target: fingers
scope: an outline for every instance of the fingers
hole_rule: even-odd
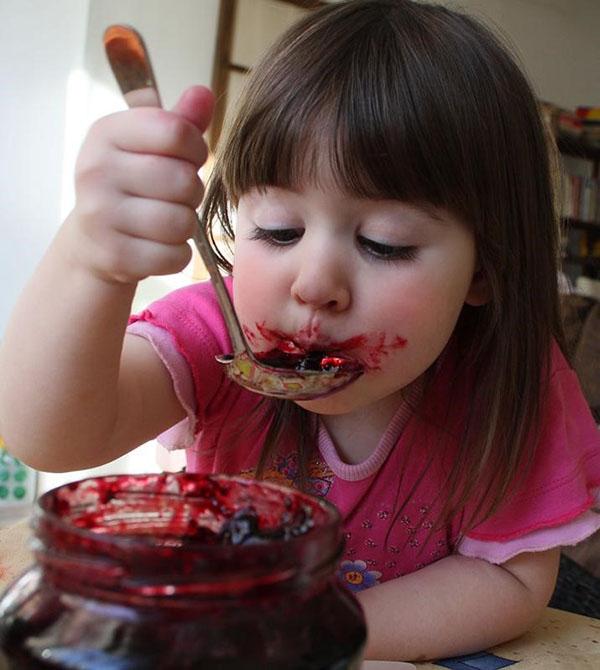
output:
[[[202,132],[206,130],[209,124],[213,114],[215,100],[214,95],[208,88],[201,86],[193,86],[184,91],[172,111],[186,119],[194,125]]]
[[[193,87],[184,92],[173,111],[139,107],[102,118],[92,126],[80,152],[76,167],[76,204],[71,219],[73,232],[73,257],[79,259],[98,276],[114,281],[134,282],[153,274],[167,274],[180,271],[190,260],[191,250],[187,241],[193,235],[197,221],[195,210],[200,205],[204,188],[197,172],[206,159],[208,150],[202,135],[211,119],[214,101],[212,93],[204,87]]]
[[[194,210],[186,206],[140,198],[130,198],[123,213],[116,212],[119,223],[114,230],[135,238],[145,239],[165,245],[178,245],[183,244],[192,237],[198,224],[197,216]]]
[[[97,275],[109,280],[129,283],[138,281],[152,275],[174,274],[182,270],[189,262],[192,256],[192,250],[188,244],[166,245],[152,240],[136,238],[129,235],[112,235],[110,245],[104,244],[94,245],[94,257],[89,262],[90,266],[95,269]]]
[[[113,280],[131,282],[138,281],[150,275],[168,274],[180,271],[190,260],[191,250],[187,242],[193,235],[198,224],[195,210],[188,205],[162,201],[143,197],[119,196],[104,189],[96,189],[93,195],[83,198],[74,211],[73,221],[77,223],[81,242],[78,246],[80,250],[76,255],[99,276]]]
[[[181,116],[157,108],[140,108],[117,113],[104,117],[94,123],[88,135],[88,145],[101,147],[107,143],[111,146],[126,152],[172,157],[187,161],[193,164],[199,169],[205,162],[208,154],[208,149],[201,132],[193,123]]]
[[[185,205],[195,209],[199,206],[204,192],[203,184],[198,174],[196,166],[186,161],[153,155],[142,155],[120,152],[115,162],[113,175],[106,177],[114,182],[121,191],[128,195],[158,200]]]

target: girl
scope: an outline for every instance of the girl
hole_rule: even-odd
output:
[[[294,403],[266,400],[231,383],[213,357],[231,349],[211,286],[198,283],[165,297],[127,322],[136,283],[146,275],[175,272],[187,264],[195,210],[203,192],[196,173],[207,153],[201,135],[210,118],[212,100],[205,88],[190,88],[172,112],[142,108],[115,114],[93,125],[76,166],[77,202],[17,306],[3,346],[1,432],[17,457],[42,470],[78,469],[109,461],[157,435],[171,448],[187,448],[188,470],[254,474],[299,486],[335,502],[345,519],[346,547],[338,576],[361,599],[369,627],[368,658],[423,659],[477,651],[520,634],[536,621],[553,592],[560,545],[577,543],[600,525],[592,509],[600,480],[599,435],[563,354],[557,290],[558,228],[554,212],[547,147],[535,100],[523,76],[492,35],[470,18],[438,6],[404,0],[357,0],[324,7],[290,30],[255,69],[238,114],[222,147],[203,205],[204,225],[220,222],[233,240],[233,215],[236,223],[232,288],[235,305],[253,349],[341,350],[363,362],[367,372],[350,386],[326,398]]]

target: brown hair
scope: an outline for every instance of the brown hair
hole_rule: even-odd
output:
[[[290,29],[272,48],[251,74],[236,117],[219,151],[205,199],[203,221],[212,235],[212,226],[220,222],[227,236],[234,238],[229,211],[250,188],[271,185],[290,187],[318,178],[317,159],[325,151],[339,186],[355,195],[428,203],[448,210],[469,224],[475,236],[479,266],[489,285],[491,299],[484,307],[464,307],[453,338],[459,343],[460,366],[467,367],[477,392],[473,394],[455,463],[447,478],[451,496],[443,512],[444,520],[461,511],[475,494],[480,495],[479,520],[495,512],[535,449],[542,391],[548,371],[552,337],[562,344],[557,285],[559,225],[554,211],[547,145],[537,104],[527,81],[507,51],[487,28],[472,18],[437,5],[401,0],[352,0],[320,8]],[[295,422],[304,451],[314,432],[301,429],[307,414],[294,405],[277,413],[260,467],[265,465],[285,422]],[[221,255],[222,267],[232,270],[227,260]]]

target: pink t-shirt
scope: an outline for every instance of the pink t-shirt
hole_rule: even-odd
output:
[[[414,571],[454,552],[499,564],[524,551],[538,551],[579,542],[600,527],[600,516],[594,509],[600,496],[600,434],[591,416],[575,375],[555,344],[552,356],[551,382],[544,396],[541,440],[531,472],[496,515],[464,534],[461,527],[472,511],[470,507],[440,530],[431,530],[444,501],[444,484],[454,451],[467,391],[457,393],[455,379],[441,372],[431,390],[434,409],[437,397],[450,412],[439,424],[412,410],[414,398],[408,397],[398,409],[373,453],[365,462],[352,465],[343,462],[324,426],[320,426],[318,440],[308,466],[310,491],[335,503],[343,517],[346,541],[345,554],[339,568],[340,579],[355,591]],[[259,404],[262,398],[229,381],[214,356],[232,349],[210,284],[200,283],[175,291],[132,318],[127,332],[149,339],[171,374],[177,395],[188,417],[158,438],[168,449],[186,448],[188,472],[254,473],[267,430]],[[298,480],[298,462],[292,445],[283,443],[267,469],[265,478],[293,486]],[[446,401],[452,383],[452,405]]]

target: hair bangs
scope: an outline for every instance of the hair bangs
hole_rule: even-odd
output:
[[[411,202],[425,202],[457,211],[457,193],[464,193],[472,174],[465,174],[460,147],[449,147],[448,118],[448,98],[438,63],[432,64],[427,54],[431,44],[424,44],[421,53],[407,47],[395,24],[379,11],[358,31],[354,21],[339,27],[336,35],[322,35],[318,24],[305,32],[301,23],[293,34],[288,36],[290,47],[274,46],[275,52],[287,51],[288,58],[266,58],[250,77],[236,123],[230,128],[224,154],[222,178],[230,200],[235,204],[241,195],[252,189],[273,186],[297,190],[306,184],[318,184],[324,180],[355,196],[377,199],[398,199]]]

